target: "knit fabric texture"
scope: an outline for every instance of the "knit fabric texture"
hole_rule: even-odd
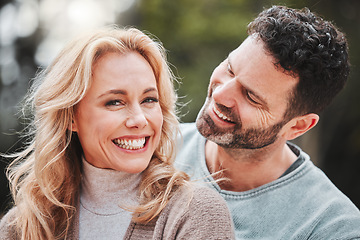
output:
[[[95,167],[83,159],[83,173],[81,185],[80,201],[79,230],[79,239],[90,240],[105,239],[109,240],[123,238],[131,221],[132,216],[130,211],[125,210],[124,207],[135,207],[138,202],[136,197],[139,184],[141,180],[141,174],[133,174],[107,169],[103,169]]]
[[[324,173],[311,162],[310,157],[297,146],[289,142],[288,146],[298,157],[299,165],[276,180],[254,189],[242,192],[237,192],[222,190],[210,175],[205,158],[205,147],[206,139],[198,132],[194,123],[187,123],[181,125],[182,139],[175,163],[178,168],[186,172],[195,180],[203,181],[206,185],[219,193],[226,201],[232,215],[237,239],[277,239],[281,240],[298,239],[311,239],[315,240],[324,239],[360,239],[360,211],[327,177]]]

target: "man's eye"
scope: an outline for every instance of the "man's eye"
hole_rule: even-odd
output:
[[[227,69],[228,73],[232,76],[234,76],[234,74],[229,65],[228,65]]]
[[[249,100],[253,103],[255,104],[259,104],[251,95],[249,92],[246,92],[246,95]]]

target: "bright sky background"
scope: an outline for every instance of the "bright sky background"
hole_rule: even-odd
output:
[[[1,51],[1,62],[1,66],[8,68],[9,64],[13,64],[14,52],[11,48],[18,37],[27,37],[33,34],[39,27],[46,34],[36,50],[35,60],[38,65],[45,66],[49,63],[63,46],[66,41],[72,38],[80,32],[108,24],[114,23],[117,15],[126,11],[133,6],[136,0],[63,0],[41,0],[39,3],[35,0],[19,0],[8,4],[3,7],[0,12],[0,37]]]

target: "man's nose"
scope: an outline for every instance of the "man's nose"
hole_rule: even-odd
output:
[[[232,80],[222,81],[215,85],[214,86],[212,94],[212,98],[213,98],[215,102],[223,105],[229,108],[231,108],[235,106],[236,100],[235,96],[237,87],[234,79],[230,79]]]
[[[141,129],[145,127],[148,123],[147,118],[146,118],[144,113],[140,106],[135,106],[130,109],[128,113],[128,117],[126,120],[126,124],[125,122],[126,127],[131,128],[136,128]]]

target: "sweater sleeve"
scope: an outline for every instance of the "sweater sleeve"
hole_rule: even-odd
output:
[[[166,210],[167,214],[167,217],[164,230],[162,228],[164,239],[206,239],[210,240],[221,239],[235,239],[234,234],[232,219],[226,204],[220,195],[208,187],[201,187],[195,186],[191,194],[184,193],[183,191],[176,195],[174,197]],[[159,220],[161,221],[161,216]]]
[[[9,212],[2,217],[0,223],[0,240],[5,240],[16,239],[15,234],[14,227],[15,226],[11,225],[11,221],[14,219],[15,215],[16,208],[12,208]]]

